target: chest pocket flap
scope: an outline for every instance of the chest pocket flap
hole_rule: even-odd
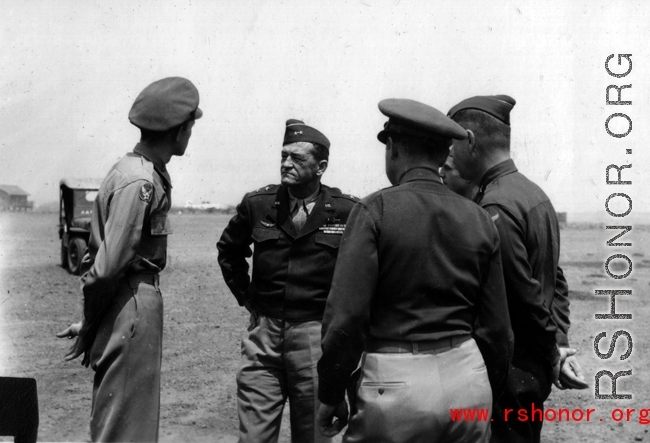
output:
[[[277,240],[280,236],[280,232],[278,229],[274,229],[254,227],[252,234],[252,239],[256,242],[263,242],[271,240]]]
[[[170,222],[166,214],[162,215],[153,215],[151,218],[151,235],[155,236],[159,236],[168,235],[173,233]]]
[[[318,233],[315,237],[315,243],[327,246],[331,248],[339,248],[342,236],[338,234],[330,234]]]

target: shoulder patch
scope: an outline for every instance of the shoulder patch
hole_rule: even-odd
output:
[[[145,182],[141,187],[139,195],[139,197],[142,201],[146,202],[150,202],[152,197],[154,188],[152,183],[148,182]]]

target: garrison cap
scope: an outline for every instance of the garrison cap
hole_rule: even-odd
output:
[[[199,101],[199,94],[197,88],[187,79],[180,77],[168,77],[152,83],[143,90],[136,99],[129,113],[129,119],[132,124],[142,129],[153,131],[165,131],[191,120],[199,119],[203,113],[198,107]]]
[[[379,104],[379,110],[390,119],[385,123],[384,128],[376,137],[384,144],[390,134],[397,134],[444,143],[450,145],[452,139],[464,139],[468,136],[466,130],[438,110],[425,104],[409,99],[384,99]]]
[[[286,121],[286,126],[283,144],[283,146],[291,143],[300,142],[309,142],[318,144],[324,146],[329,152],[330,143],[326,136],[316,129],[305,124],[302,120],[290,119]]]
[[[477,96],[466,99],[462,101],[450,109],[448,115],[451,119],[460,111],[468,109],[474,109],[482,111],[491,115],[499,120],[509,126],[510,122],[509,115],[516,102],[512,97],[505,95],[495,95],[493,96]]]

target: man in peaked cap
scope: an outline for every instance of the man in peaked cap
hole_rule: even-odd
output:
[[[82,364],[91,366],[95,373],[90,428],[92,441],[157,441],[159,424],[163,305],[157,275],[165,268],[167,236],[172,233],[167,214],[171,206],[171,180],[165,166],[173,155],[182,156],[187,148],[195,120],[202,116],[197,88],[188,80],[177,76],[156,81],[144,89],[136,99],[129,114],[129,121],[141,130],[141,139],[134,149],[113,166],[101,185],[93,209],[89,247],[82,264],[88,271],[80,278],[84,299],[83,319],[56,335],[60,337],[77,338],[66,359],[71,360],[83,354]]]
[[[377,138],[385,144],[386,174],[393,186],[367,196],[353,208],[343,239],[323,321],[323,355],[318,364],[320,409],[319,424],[325,435],[335,435],[348,422],[348,407],[343,397],[361,357],[360,377],[348,392],[352,413],[343,442],[487,442],[490,434],[489,421],[493,395],[498,395],[506,379],[512,344],[500,259],[498,233],[488,214],[470,201],[454,193],[442,184],[438,170],[447,157],[452,140],[466,138],[465,130],[434,108],[411,100],[389,99],[379,103],[380,111],[390,118]],[[460,412],[464,408],[480,410],[483,415],[472,420],[457,419],[449,409]]]
[[[516,103],[514,99],[506,95],[472,97],[461,102],[450,110],[448,115],[467,130],[468,138],[454,142],[452,151],[454,160],[461,176],[480,187],[474,201],[486,209],[494,221],[499,232],[510,317],[515,338],[515,348],[506,389],[495,408],[492,442],[540,442],[542,420],[532,420],[531,408],[539,410],[550,393],[552,381],[561,388],[587,388],[579,363],[573,355],[577,350],[569,348],[568,338],[569,320],[568,285],[559,265],[560,239],[559,225],[553,205],[542,190],[518,171],[510,156],[510,112]],[[528,419],[521,422],[516,415],[519,410],[527,411]],[[506,418],[507,410],[514,411]]]
[[[287,120],[281,156],[281,184],[266,186],[245,195],[217,244],[219,262],[226,282],[240,305],[250,310],[250,322],[247,333],[242,342],[242,365],[237,375],[240,442],[277,442],[285,401],[289,398],[292,442],[305,443],[330,440],[319,434],[315,423],[318,383],[316,364],[321,354],[320,341],[322,316],[342,236],[349,213],[356,199],[320,183],[327,168],[330,142],[320,131],[297,120]],[[252,280],[249,276],[246,258],[252,256]]]

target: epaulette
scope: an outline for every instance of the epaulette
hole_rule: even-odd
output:
[[[346,194],[342,193],[340,194],[332,194],[332,197],[337,198],[343,198],[349,200],[353,202],[358,202],[360,199],[358,197],[354,196],[351,194]]]
[[[141,180],[145,180],[153,183],[154,166],[152,162],[144,157],[133,153],[129,153],[118,161],[114,168],[118,171],[130,182]]]
[[[276,184],[271,184],[266,186],[265,186],[255,190],[249,193],[249,196],[261,195],[265,195],[276,194],[278,189],[281,186]]]

